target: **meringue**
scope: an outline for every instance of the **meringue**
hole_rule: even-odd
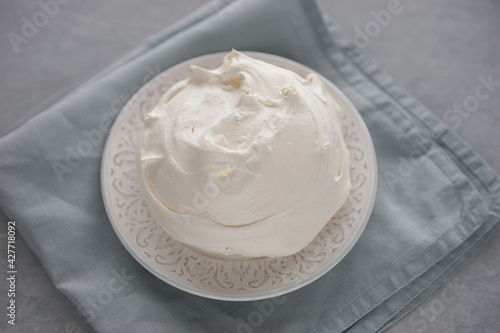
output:
[[[305,79],[291,71],[250,57],[234,50],[225,56],[221,66],[212,70],[190,65],[191,77],[173,85],[162,97],[157,106],[146,115],[140,150],[140,180],[145,199],[158,223],[171,237],[200,251],[215,255],[253,257],[275,257],[291,255],[307,246],[345,202],[350,191],[349,168],[349,153],[343,138],[339,117],[340,107],[316,75],[311,74]]]

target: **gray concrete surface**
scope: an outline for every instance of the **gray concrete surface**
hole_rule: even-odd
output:
[[[371,29],[369,39],[358,39],[359,43],[376,61],[411,93],[439,117],[450,124],[500,174],[500,87],[457,118],[452,110],[454,105],[470,102],[481,77],[486,78],[491,74],[494,81],[500,82],[500,2],[491,0],[425,0],[419,1],[401,0],[402,12],[392,15],[388,22],[378,23],[374,14],[388,7],[390,0],[361,1],[319,0],[323,8],[350,36],[357,37],[359,30]],[[141,2],[126,0],[96,1],[72,1],[60,6],[59,11],[25,43],[19,45],[19,52],[15,52],[7,36],[8,32],[20,34],[24,17],[30,18],[41,9],[37,1],[21,0],[12,1],[0,0],[0,136],[4,136],[86,79],[106,66],[141,42],[144,38],[181,18],[207,1],[146,0]],[[411,313],[387,331],[393,333],[412,332],[499,332],[498,319],[500,315],[500,234],[498,230],[471,262]],[[78,313],[75,307],[54,287],[39,261],[20,236],[17,241],[18,289],[18,315],[16,328],[7,325],[5,315],[1,313],[0,332],[94,332]],[[0,267],[6,267],[6,216],[0,213]],[[7,289],[6,279],[0,279],[0,308],[5,309]],[[72,62],[71,71],[59,72],[59,63]]]

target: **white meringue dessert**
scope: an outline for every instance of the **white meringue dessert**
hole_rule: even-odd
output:
[[[225,56],[220,67],[210,70],[191,65],[191,77],[177,83],[168,90],[154,109],[146,115],[140,150],[140,182],[146,200],[157,223],[173,238],[193,248],[216,256],[277,257],[292,255],[308,245],[346,201],[351,186],[349,175],[349,153],[343,138],[339,115],[340,107],[315,74],[311,74],[305,79],[291,71],[250,57],[234,50]]]

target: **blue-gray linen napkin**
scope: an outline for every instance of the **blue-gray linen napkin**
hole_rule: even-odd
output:
[[[325,19],[314,1],[286,0],[288,1],[219,1],[217,7],[211,3],[174,25],[148,39],[132,52],[0,141],[0,206],[11,219],[16,220],[19,231],[40,259],[56,287],[72,301],[98,332],[376,332],[388,327],[410,311],[465,263],[485,241],[498,223],[500,214],[500,183],[496,174],[452,131],[396,83],[375,64],[334,24]],[[161,281],[138,264],[122,245],[112,229],[104,208],[100,188],[100,162],[105,139],[95,141],[88,155],[67,164],[68,152],[86,139],[85,133],[97,128],[107,135],[110,119],[114,119],[127,99],[153,75],[189,58],[232,49],[271,53],[297,61],[321,73],[341,89],[359,110],[372,136],[378,160],[379,177],[377,195],[373,213],[362,236],[349,254],[331,271],[315,282],[299,290],[272,300],[253,302],[229,302],[206,299],[183,292]]]

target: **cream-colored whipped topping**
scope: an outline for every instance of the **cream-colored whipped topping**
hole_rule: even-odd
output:
[[[140,152],[141,172],[144,193],[153,215],[170,236],[181,242],[209,253],[250,257],[274,257],[294,254],[309,244],[346,200],[350,189],[349,170],[349,153],[344,142],[338,115],[339,106],[316,75],[311,74],[305,79],[290,71],[252,58],[234,50],[224,57],[222,65],[212,71],[192,65],[190,78],[180,81],[168,90],[154,109],[146,116]]]

